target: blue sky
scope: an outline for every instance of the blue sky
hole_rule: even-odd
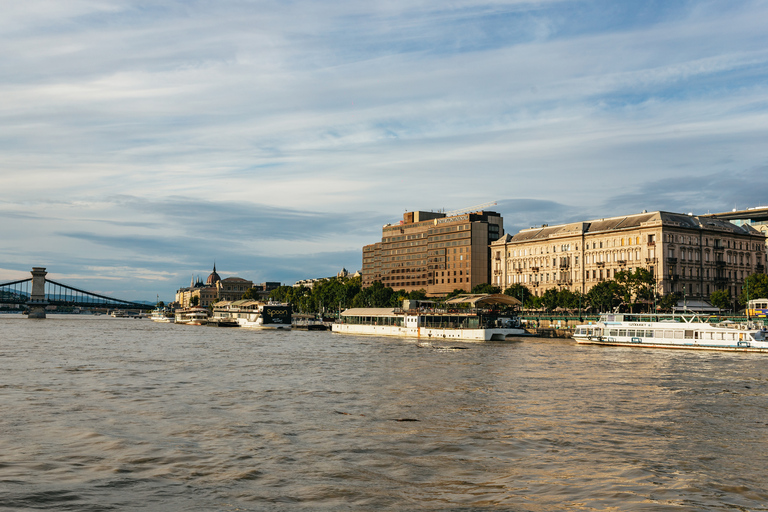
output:
[[[35,0],[3,3],[0,32],[0,282],[27,276],[32,266],[47,266],[52,278],[74,286],[130,300],[172,299],[176,289],[208,274],[215,259],[220,275],[286,283],[360,268],[362,246],[380,239],[382,224],[399,220],[405,210],[450,210],[496,200],[508,233],[531,226],[656,210],[703,213],[768,204],[768,1],[430,1],[353,2],[279,1],[220,1]]]

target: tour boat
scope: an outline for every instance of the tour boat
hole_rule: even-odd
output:
[[[175,311],[175,323],[179,324],[196,325],[204,325],[208,323],[209,313],[207,309],[199,307],[192,307],[190,308],[179,309]]]
[[[332,332],[346,334],[408,337],[439,340],[448,339],[471,341],[503,341],[530,335],[521,326],[518,316],[507,308],[499,310],[498,305],[520,305],[518,300],[505,295],[495,294],[493,295],[467,295],[450,299],[443,304],[437,305],[430,301],[404,301],[403,308],[354,308],[343,311],[338,322],[332,324]]]
[[[221,301],[214,304],[212,322],[222,325],[238,325],[245,328],[264,329],[290,330],[292,309],[290,304],[275,302],[265,302],[248,299],[234,301]]]
[[[150,319],[155,322],[166,323],[173,323],[175,320],[175,316],[172,310],[166,308],[158,307],[153,310]]]
[[[580,344],[606,345],[636,347],[763,352],[768,352],[768,330],[763,326],[758,326],[752,323],[737,323],[729,321],[710,323],[708,317],[692,313],[688,314],[681,313],[668,315],[603,313],[596,323],[578,325],[572,337]]]

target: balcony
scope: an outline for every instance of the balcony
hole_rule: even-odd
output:
[[[676,264],[678,261],[678,259],[674,257],[668,257],[667,260],[668,263],[672,264]]]
[[[571,285],[572,283],[572,279],[569,277],[562,277],[558,279],[557,282],[560,285]]]
[[[604,267],[605,267],[605,262],[598,262],[597,261],[596,266],[601,268]]]
[[[716,266],[720,267],[724,267],[726,264],[726,262],[724,261],[720,261],[720,260],[715,262]]]
[[[645,258],[646,263],[654,263],[656,262],[656,258],[647,258],[649,257]]]
[[[619,260],[617,261],[618,265],[619,265],[623,266],[627,264],[627,261],[625,260]]]
[[[670,280],[674,282],[674,281],[678,281],[680,276],[678,275],[680,274],[670,274],[669,276]]]
[[[763,273],[765,268],[764,265],[760,264],[757,264],[756,267],[756,272]]]
[[[647,245],[652,247],[656,245],[655,241],[649,241]]]
[[[539,272],[540,268],[541,267],[531,267],[531,271],[534,272]]]

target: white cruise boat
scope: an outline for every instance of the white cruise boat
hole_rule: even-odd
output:
[[[190,307],[192,308],[177,309],[175,312],[175,323],[179,324],[198,325],[206,325],[209,317],[209,313],[207,309],[200,307]]]
[[[676,314],[668,315],[603,313],[596,323],[576,326],[573,337],[578,343],[587,344],[637,347],[762,352],[768,352],[768,331],[765,327],[752,324],[740,324],[732,322],[708,323],[707,317],[695,314]]]
[[[471,341],[503,341],[530,335],[521,327],[518,315],[513,311],[498,309],[500,305],[510,306],[519,305],[519,300],[505,295],[496,294],[492,295],[467,295],[449,299],[444,306],[432,307],[434,303],[427,301],[404,301],[403,308],[352,308],[342,312],[340,320],[331,326],[334,333],[349,334],[406,337],[437,340],[448,339]]]
[[[292,309],[290,304],[275,302],[265,302],[248,299],[234,301],[222,301],[214,304],[212,322],[221,325],[238,325],[245,328],[262,329],[291,330],[291,323]]]
[[[175,319],[173,311],[167,308],[162,308],[158,307],[152,311],[150,318],[153,322],[168,323],[174,323]]]

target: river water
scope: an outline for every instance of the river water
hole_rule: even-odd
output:
[[[579,346],[568,340],[530,338],[516,344],[428,343],[415,340],[337,335],[327,332],[277,332],[161,324],[144,320],[50,315],[46,320],[29,320],[18,315],[1,315],[0,320],[0,510],[120,510],[205,511],[314,510],[508,510],[512,511],[617,510],[677,511],[686,510],[768,511],[768,355]]]

